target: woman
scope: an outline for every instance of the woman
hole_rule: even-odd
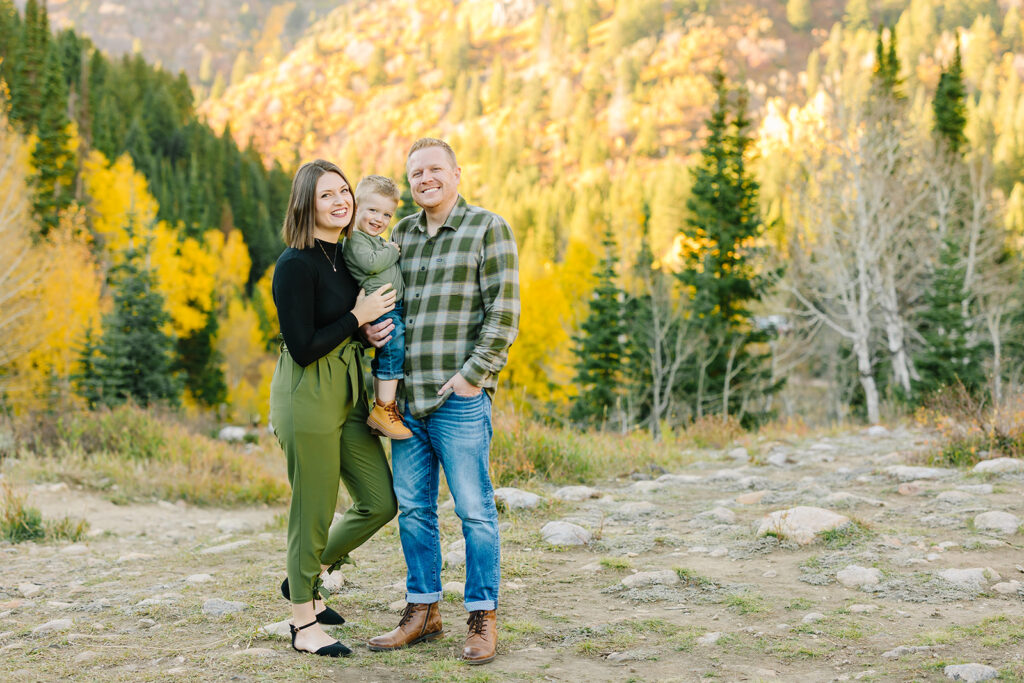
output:
[[[391,475],[380,439],[372,435],[366,424],[369,407],[360,361],[362,346],[354,336],[359,327],[393,309],[395,297],[390,285],[366,297],[346,269],[338,241],[353,223],[355,204],[351,188],[340,167],[320,159],[301,166],[294,178],[283,230],[286,249],[277,261],[273,281],[273,295],[284,341],[271,385],[271,422],[286,455],[292,493],[288,526],[287,576],[281,591],[292,603],[292,645],[296,650],[334,657],[351,654],[349,649],[322,631],[320,624],[341,624],[345,620],[317,599],[323,570],[332,571],[348,560],[348,554],[397,514]],[[338,523],[332,526],[340,477],[354,502]]]

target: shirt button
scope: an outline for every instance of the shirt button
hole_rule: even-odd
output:
[[[421,269],[421,271],[425,271],[425,267],[421,267],[420,271]]]

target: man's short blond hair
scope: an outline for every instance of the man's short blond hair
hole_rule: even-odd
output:
[[[397,186],[390,178],[379,175],[369,175],[360,180],[355,190],[355,196],[357,204],[364,196],[371,194],[376,194],[391,199],[397,203],[400,201],[400,192]]]
[[[422,149],[433,147],[438,147],[444,150],[447,154],[454,169],[458,166],[455,153],[449,144],[443,140],[436,138],[431,138],[421,138],[414,142],[409,151],[407,158],[411,157],[413,153]]]

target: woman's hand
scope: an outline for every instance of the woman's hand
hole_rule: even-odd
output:
[[[352,312],[356,317],[359,325],[374,321],[382,315],[395,309],[396,292],[391,284],[385,284],[372,294],[367,296],[361,288]]]

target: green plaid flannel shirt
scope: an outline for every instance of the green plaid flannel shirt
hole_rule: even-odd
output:
[[[508,351],[517,334],[520,314],[518,258],[514,236],[508,223],[498,215],[469,204],[460,196],[445,223],[433,238],[428,237],[424,212],[406,217],[396,225],[390,238],[401,246],[400,264],[405,285],[405,397],[413,417],[422,418],[443,404],[450,392],[438,397],[440,387],[458,372],[473,385],[484,388],[492,397],[496,388],[498,374],[507,361]]]

